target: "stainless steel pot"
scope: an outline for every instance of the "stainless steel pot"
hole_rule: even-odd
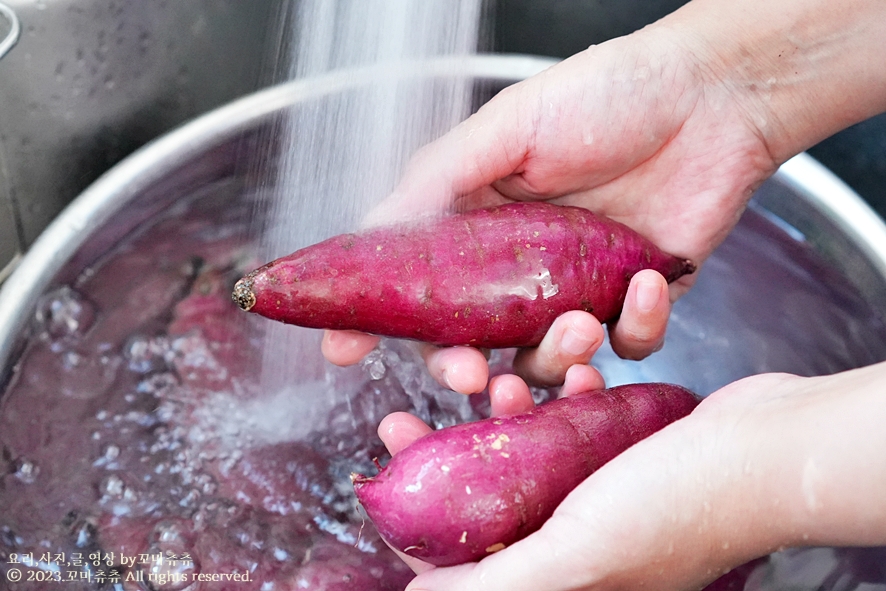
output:
[[[595,360],[610,383],[638,380],[663,380],[681,383],[706,394],[735,379],[764,371],[785,371],[809,375],[834,372],[886,359],[886,226],[859,197],[809,156],[801,155],[786,163],[755,195],[750,208],[734,232],[706,264],[693,291],[675,305],[667,343],[662,351],[642,362],[626,362],[604,353]],[[110,170],[76,199],[39,237],[0,292],[0,385],[13,375],[40,297],[49,290],[70,283],[133,231],[150,232],[151,223],[174,202],[215,186],[255,187],[256,174],[265,179],[275,167],[275,159],[266,157],[273,135],[268,133],[289,110],[370,82],[414,76],[470,76],[480,87],[499,86],[523,79],[552,65],[555,61],[538,57],[494,55],[338,72],[273,87],[230,103],[149,144]],[[245,163],[247,154],[258,156]]]

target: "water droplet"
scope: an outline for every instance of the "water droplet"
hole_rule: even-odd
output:
[[[192,507],[196,504],[200,497],[200,491],[192,488],[188,492],[179,502],[179,506],[187,508],[188,507]]]
[[[104,480],[100,486],[100,492],[105,496],[117,499],[123,498],[126,488],[124,481],[118,475],[111,475],[104,479]]]
[[[44,296],[37,305],[36,317],[50,337],[55,339],[82,335],[90,328],[95,318],[95,310],[93,305],[87,301],[78,293],[69,287],[65,286]]]
[[[73,351],[70,351],[63,353],[62,358],[64,368],[69,370],[73,369],[77,367],[81,364],[83,357],[77,353]]]
[[[116,460],[120,453],[120,449],[117,445],[113,444],[108,444],[105,448],[103,455],[103,458],[108,462]]]
[[[371,379],[377,381],[382,379],[386,375],[387,369],[380,351],[377,350],[372,352],[364,358],[362,365],[368,372]]]
[[[27,484],[33,483],[36,479],[39,472],[39,467],[33,462],[23,458],[21,458],[15,462],[14,476],[19,480]]]
[[[183,530],[181,525],[175,522],[169,521],[164,521],[157,524],[154,529],[154,539],[158,542],[164,544],[184,544],[185,539]]]
[[[81,520],[74,523],[71,532],[75,545],[79,548],[85,548],[91,546],[95,543],[97,536],[97,530],[94,524],[86,520]]]

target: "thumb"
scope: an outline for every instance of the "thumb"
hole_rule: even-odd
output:
[[[437,140],[423,147],[412,157],[398,185],[391,194],[369,213],[364,223],[370,226],[427,214],[440,214],[451,210],[462,201],[469,201],[465,208],[499,204],[505,200],[491,187],[492,183],[519,170],[526,153],[525,137],[518,122],[522,92],[517,87],[522,82],[500,93],[477,112]]]

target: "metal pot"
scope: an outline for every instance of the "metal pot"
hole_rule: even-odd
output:
[[[665,349],[643,362],[625,362],[602,352],[596,361],[610,384],[639,380],[661,380],[681,383],[705,394],[736,379],[759,372],[784,371],[808,375],[828,373],[870,364],[886,358],[886,226],[860,198],[809,156],[801,155],[788,162],[757,193],[735,231],[706,264],[693,291],[675,305]],[[340,72],[269,88],[219,108],[149,144],[110,170],[76,199],[39,237],[0,292],[0,384],[16,382],[16,366],[30,331],[37,303],[46,291],[73,282],[117,244],[137,231],[143,235],[170,206],[198,191],[212,191],[224,185],[235,200],[274,169],[274,159],[267,157],[268,132],[289,110],[377,80],[413,76],[436,77],[471,77],[481,89],[518,81],[552,65],[553,60],[528,56],[496,55],[418,63],[394,70],[382,67]],[[244,153],[257,156],[244,165]]]

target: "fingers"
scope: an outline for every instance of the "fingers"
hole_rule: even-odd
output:
[[[417,417],[405,412],[395,412],[385,417],[378,426],[378,435],[390,453],[394,456],[414,441],[432,431],[430,427]]]
[[[422,354],[430,373],[440,384],[457,392],[465,394],[479,393],[485,389],[489,376],[487,361],[482,352],[477,349],[469,347],[453,347],[441,348],[430,346],[422,346]]]
[[[632,279],[626,297],[622,313],[618,321],[610,326],[610,340],[614,352],[622,358],[637,360],[643,359],[663,346],[667,323],[671,308],[668,284],[660,274],[652,270],[639,271]]]
[[[380,339],[379,337],[355,331],[325,331],[321,344],[321,350],[325,358],[333,364],[341,366],[349,366],[357,363],[376,347]]]
[[[537,348],[521,350],[514,359],[514,368],[517,374],[529,382],[541,386],[555,386],[563,384],[567,371],[574,365],[586,365],[604,341],[604,331],[602,325],[590,314],[580,311],[571,311],[565,313],[556,320]]]
[[[518,414],[530,411],[535,405],[529,388],[523,380],[516,375],[506,374],[491,378],[489,386],[489,392],[492,416]]]
[[[584,392],[601,389],[605,388],[605,382],[603,377],[597,369],[589,365],[574,365],[567,370],[565,377],[564,383],[560,391],[560,397],[565,397]]]

